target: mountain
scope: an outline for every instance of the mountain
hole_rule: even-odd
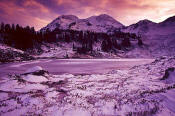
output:
[[[163,23],[171,24],[175,22],[175,16],[171,16],[173,17],[170,17],[164,21],[162,23],[161,21],[161,25]]]
[[[157,23],[151,21],[147,19],[143,20],[129,26],[125,26],[120,23],[113,18],[105,14],[102,14],[98,16],[92,16],[86,19],[79,19],[78,17],[71,15],[64,15],[60,16],[52,22],[45,27],[40,30],[43,31],[47,29],[48,29],[52,31],[56,28],[64,29],[68,29],[79,30],[79,31],[84,30],[88,30],[98,32],[109,32],[120,28],[121,31],[129,33],[135,33],[138,35],[140,35],[142,40],[144,44],[144,48],[141,48],[136,45],[132,43],[133,47],[133,49],[126,52],[125,53],[123,57],[141,57],[145,58],[164,56],[164,55],[169,56],[175,55],[175,16],[169,18],[164,21]]]
[[[138,34],[150,32],[148,31],[155,26],[156,26],[156,23],[153,22],[149,20],[145,19],[146,20],[142,20],[138,22],[135,24],[129,25],[131,26],[125,27],[121,30],[125,32],[137,33]]]
[[[48,29],[51,31],[52,31],[57,28],[67,30],[65,29],[80,30],[87,30],[97,32],[107,32],[112,31],[119,28],[124,27],[124,25],[117,21],[113,18],[111,16],[104,14],[102,14],[98,16],[92,16],[86,19],[80,19],[77,17],[73,15],[64,15],[60,16],[53,21],[45,27],[40,30],[43,31],[44,31]]]
[[[138,22],[129,26],[125,26],[110,16],[105,14],[103,14],[96,16],[92,16],[88,18],[84,19],[80,19],[76,16],[72,15],[62,15],[57,18],[50,23],[45,27],[44,27],[39,31],[46,31],[47,29],[51,31],[52,31],[57,28],[65,30],[69,29],[81,31],[84,30],[84,31],[87,30],[97,32],[108,32],[121,28],[121,29],[123,32],[127,32],[139,34],[145,34],[143,35],[149,34],[147,35],[154,34],[152,35],[156,34],[167,35],[173,33],[174,33],[175,27],[175,16],[173,17],[171,17],[160,23],[156,23],[146,19]]]
[[[174,34],[175,32],[175,16],[174,16],[172,17],[171,17],[162,22],[158,23],[157,27],[156,25],[157,32],[161,33],[161,35],[167,35]]]
[[[98,16],[92,16],[86,19],[80,19],[73,15],[63,15],[58,17],[45,27],[40,30],[42,31],[51,30],[46,33],[35,32],[32,28],[24,28],[17,25],[15,30],[11,28],[9,24],[1,24],[2,27],[9,27],[10,31],[8,31],[3,28],[1,28],[0,32],[0,43],[5,43],[10,46],[19,49],[30,52],[31,53],[35,53],[41,57],[60,57],[83,58],[79,55],[89,56],[101,58],[122,57],[127,57],[134,58],[138,57],[147,58],[157,57],[166,55],[167,56],[171,56],[175,55],[175,16],[169,18],[164,21],[159,23],[155,23],[149,20],[145,19],[138,22],[129,26],[125,26],[120,23],[113,18],[105,14],[102,14]],[[93,32],[82,32],[82,30],[95,31]],[[95,32],[105,32],[103,33],[93,33]],[[114,31],[118,29],[121,31]],[[58,28],[60,30],[54,30]],[[77,31],[71,31],[73,30],[79,30]],[[111,31],[112,33],[107,33]]]
[[[162,22],[158,23],[153,22],[146,19],[147,20],[142,20],[138,22],[135,24],[133,24],[129,26],[123,28],[122,31],[126,32],[130,32],[138,34],[151,35],[168,35],[174,33],[175,33],[175,16],[171,17]]]
[[[64,30],[69,29],[70,23],[71,25],[74,21],[75,22],[79,20],[79,18],[73,15],[64,15],[60,16],[54,20],[49,24],[45,27],[40,30],[43,31],[44,31],[48,29],[51,31],[52,31],[57,28],[62,29]]]
[[[131,25],[122,29],[121,30],[125,32],[135,33],[142,36],[143,43],[148,46],[148,48],[140,51],[140,49],[139,48],[139,52],[131,51],[128,54],[128,56],[132,57],[136,53],[137,53],[136,56],[139,54],[148,54],[152,57],[164,56],[164,55],[168,56],[172,56],[175,55],[175,20],[175,16],[174,16],[167,19],[166,20],[159,23],[155,23],[151,21],[147,20],[143,20],[138,22],[139,23],[133,24]]]

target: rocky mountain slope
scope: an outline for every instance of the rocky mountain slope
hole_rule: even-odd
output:
[[[77,17],[73,15],[64,15],[60,16],[53,21],[45,27],[40,30],[43,31],[44,31],[48,29],[51,31],[57,28],[62,29],[69,29],[81,31],[88,31],[86,30],[97,32],[106,32],[120,28],[124,26],[124,25],[117,21],[113,18],[108,15],[104,14],[102,14],[98,16],[93,16],[86,19],[80,19]]]
[[[149,33],[150,29],[154,28],[154,25],[155,27],[157,23],[155,23],[149,20],[145,19],[146,20],[142,20],[138,22],[135,24],[133,24],[129,26],[123,28],[122,31],[126,32],[130,32],[140,34],[145,33]]]
[[[131,25],[122,29],[122,31],[126,32],[130,32],[135,33],[138,35],[142,36],[143,43],[147,45],[147,49],[139,49],[135,50],[135,51],[130,51],[128,54],[129,55],[134,56],[137,50],[137,54],[140,54],[145,53],[150,54],[150,57],[155,57],[164,56],[162,55],[170,56],[175,55],[175,16],[173,17],[171,17],[164,21],[160,23],[155,23],[148,20],[139,21],[138,23]]]
[[[32,56],[28,54],[21,50],[10,47],[2,44],[0,44],[0,63],[12,62],[17,61],[24,61],[33,60],[36,59]]]
[[[175,16],[171,17],[162,22],[158,23],[155,23],[151,21],[147,20],[142,20],[135,24],[129,25],[131,26],[125,27],[123,28],[122,31],[127,32],[131,32],[139,34],[150,35],[165,35],[174,34],[175,32]]]
[[[71,15],[64,15],[59,17],[45,27],[40,30],[43,31],[47,29],[48,29],[52,31],[56,28],[65,29],[79,30],[80,31],[86,30],[98,32],[103,32],[107,33],[112,32],[119,29],[124,32],[135,33],[140,36],[145,46],[141,48],[137,46],[133,46],[135,48],[127,52],[122,56],[127,57],[157,57],[165,55],[166,56],[170,56],[175,55],[175,16],[171,17],[164,21],[159,23],[155,23],[149,20],[142,20],[135,24],[133,24],[129,26],[125,26],[120,23],[108,15],[103,14],[98,16],[93,16],[86,19],[79,19],[78,17]]]
[[[39,52],[44,52],[41,56],[46,57],[44,56],[54,57],[65,58],[67,55],[71,57],[81,58],[83,56],[77,56],[76,51],[81,51],[85,50],[89,52],[90,51],[94,51],[89,54],[86,52],[84,56],[88,58],[91,57],[103,57],[111,58],[124,57],[135,58],[139,57],[146,58],[164,56],[171,56],[175,55],[175,16],[171,17],[164,21],[160,23],[155,23],[151,21],[147,20],[143,20],[129,26],[125,26],[120,23],[113,18],[105,14],[102,14],[98,16],[93,16],[86,19],[80,19],[73,15],[64,15],[60,16],[53,21],[45,27],[41,29],[41,32],[34,32],[34,30],[27,28],[21,28],[26,31],[18,32],[16,29],[16,34],[11,33],[7,34],[7,32],[1,34],[4,36],[9,35],[5,41],[10,41],[6,43],[12,43],[14,44],[11,38],[16,39],[15,42],[19,44],[18,48],[29,46],[32,46],[33,48],[37,47]],[[29,32],[26,34],[33,35],[28,38],[29,42],[26,42],[26,45],[23,45],[25,37],[26,33],[20,34],[24,36],[17,37],[13,37],[23,32]],[[129,47],[124,47],[123,43],[128,43],[122,40],[126,40],[129,39],[128,45],[131,44]],[[41,45],[47,45],[43,49],[39,49]],[[142,40],[143,46],[138,45],[140,40]],[[132,36],[134,32],[138,36]],[[138,35],[142,37],[140,39]],[[20,41],[17,39],[20,38]],[[9,26],[8,24],[5,26]],[[97,33],[102,32],[104,33]]]

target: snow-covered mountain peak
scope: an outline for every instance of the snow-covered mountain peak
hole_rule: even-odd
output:
[[[97,15],[97,20],[102,21],[106,21],[117,22],[120,23],[117,21],[112,17],[106,14],[102,14],[98,16]],[[123,26],[121,23],[120,24]]]
[[[145,20],[141,20],[135,24],[133,24],[123,29],[122,30],[122,31],[127,32],[139,34],[143,33],[147,33],[149,30],[151,28],[157,25],[158,24],[147,19],[143,19]]]
[[[55,30],[56,28],[63,29],[69,29],[70,24],[77,21],[78,20],[80,19],[76,16],[72,15],[62,15],[60,16],[54,20],[49,24],[45,27],[40,30],[42,31],[46,31],[48,29],[51,31]]]
[[[102,32],[106,32],[123,27],[125,25],[123,25],[110,16],[105,14],[102,14],[98,16],[92,16],[86,19],[80,19],[76,16],[72,15],[64,15],[60,16],[53,21],[45,27],[40,30],[43,31],[44,31],[48,29],[52,31],[57,28],[62,29],[69,29],[76,30],[85,31],[89,30],[87,31]]]
[[[175,33],[174,29],[175,31],[175,16],[171,17],[163,21],[164,22],[156,23],[146,19],[144,20],[142,20],[138,22],[135,24],[133,24],[123,29],[121,30],[125,32],[130,32],[138,34],[139,32],[139,34],[150,35],[168,35],[173,34]]]
[[[102,23],[111,25],[114,24],[116,28],[117,27],[121,27],[124,26],[124,25],[117,21],[113,18],[110,16],[106,14],[100,14],[102,15],[94,16],[87,18],[89,21],[96,21],[96,23],[100,23],[104,24]]]
[[[107,20],[117,21],[115,19],[110,16],[106,14],[102,14],[97,16],[92,16],[88,18],[86,18],[90,20],[91,19],[95,19],[101,21],[109,21]]]
[[[77,16],[73,15],[62,15],[60,16],[56,19],[61,19],[74,20],[78,20],[79,18]]]

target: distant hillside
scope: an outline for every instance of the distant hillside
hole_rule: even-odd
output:
[[[122,29],[120,29],[124,32],[134,33],[137,35],[143,36],[142,37],[143,43],[147,45],[148,47],[148,49],[141,50],[137,49],[137,52],[133,51],[130,51],[128,55],[129,56],[133,57],[134,53],[137,56],[139,54],[148,54],[153,57],[164,56],[171,56],[175,55],[175,16],[172,17],[171,17],[162,22],[158,23],[155,23],[151,21],[147,20],[139,21],[138,23],[134,24],[131,25]],[[138,53],[136,54],[135,53]]]
[[[139,47],[143,46],[143,44],[141,38],[131,33],[126,33],[116,30],[109,34],[110,33],[99,32],[87,31],[83,31],[73,30],[69,29],[65,30],[57,28],[53,30],[52,31],[47,29],[46,31],[37,32],[33,29],[35,28],[26,27],[22,27],[18,25],[14,25],[4,24],[2,22],[1,27],[2,27],[0,31],[1,40],[0,42],[12,47],[22,50],[34,55],[40,55],[40,57],[46,57],[44,56],[63,58],[74,58],[72,57],[79,58],[86,57],[87,55],[87,58],[92,57],[104,58],[106,57],[110,58],[111,57],[122,57],[121,53],[124,53],[131,50],[132,49],[136,46],[140,46]],[[76,19],[76,17],[72,17],[72,16],[68,18],[71,19]],[[57,51],[60,50],[62,51]]]
[[[164,21],[160,23],[155,23],[151,21],[147,20],[143,20],[131,25],[126,27],[117,21],[113,18],[105,14],[97,16],[93,16],[86,19],[80,19],[73,15],[64,15],[60,16],[45,27],[39,31],[35,31],[34,28],[28,27],[22,27],[18,25],[13,25],[5,24],[1,23],[0,34],[0,42],[7,45],[34,55],[39,55],[39,57],[46,57],[69,58],[116,58],[120,57],[139,58],[149,58],[163,56],[171,56],[175,55],[175,17],[171,17]]]

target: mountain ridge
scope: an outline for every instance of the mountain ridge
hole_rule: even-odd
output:
[[[92,16],[85,19],[79,19],[77,16],[73,15],[62,15],[57,18],[50,23],[45,27],[44,27],[39,31],[46,31],[48,28],[51,32],[52,31],[57,28],[66,30],[67,29],[71,29],[80,31],[81,30],[86,31],[103,32],[108,32],[108,30],[121,28],[125,26],[119,22],[112,17],[106,14],[102,14],[97,16]]]
[[[95,16],[91,16],[87,18],[83,19],[81,19],[74,15],[63,15],[59,16],[54,20],[46,26],[40,29],[40,31],[46,31],[47,29],[51,31],[52,31],[57,28],[65,30],[69,29],[73,30],[82,31],[88,31],[99,32],[103,32],[105,33],[117,30],[121,30],[120,29],[125,32],[129,32],[138,34],[139,33],[149,33],[149,30],[157,30],[157,28],[161,28],[165,26],[171,26],[169,27],[175,26],[175,16],[170,17],[163,21],[158,23],[152,21],[147,19],[141,20],[136,23],[126,26],[121,23],[115,19],[113,17],[106,14],[102,14]]]
[[[175,31],[173,31],[175,28],[175,16],[171,17],[170,17],[163,21],[158,23],[153,22],[147,19],[145,20],[141,20],[136,23],[123,28],[122,27],[122,31],[127,32],[132,32],[132,33],[148,35],[152,34],[156,35],[154,34],[159,35],[166,35],[170,34],[175,33]]]
[[[16,28],[21,28],[16,30],[15,29],[15,33],[11,31],[7,31],[2,29],[0,37],[1,43],[9,42],[7,44],[11,46],[11,43],[14,43],[14,47],[19,49],[26,50],[33,48],[33,51],[38,54],[52,50],[52,44],[56,46],[54,49],[56,49],[55,53],[62,51],[61,56],[68,56],[64,54],[71,53],[67,55],[69,56],[73,53],[74,58],[74,53],[87,54],[97,57],[106,56],[104,52],[108,53],[112,52],[115,54],[122,54],[119,56],[128,57],[156,57],[162,55],[174,55],[175,45],[175,21],[173,16],[160,23],[155,23],[146,19],[147,20],[142,20],[135,24],[125,27],[114,19],[107,15],[103,14],[98,16],[93,16],[86,19],[80,19],[76,16],[72,15],[64,15],[60,16],[53,20],[51,24],[48,24],[51,30],[61,27],[61,29],[40,33],[42,32],[33,32],[32,28],[24,28],[17,25]],[[113,33],[99,33],[93,32],[92,33],[93,29],[99,32],[104,32],[104,31],[108,32],[110,29],[114,30]],[[115,31],[118,28],[112,27],[115,25],[122,27],[119,31]],[[2,37],[5,33],[8,37]],[[45,50],[45,46],[50,46]],[[9,23],[5,25],[10,27]],[[87,29],[91,31],[83,31]],[[13,28],[9,29],[14,31]],[[22,29],[24,31],[18,31]],[[77,31],[71,31],[73,30],[79,30]],[[25,40],[22,38],[28,38]],[[33,39],[37,37],[37,40]],[[64,46],[65,42],[67,45]],[[25,41],[27,43],[24,45]],[[3,27],[3,23],[1,26]],[[14,41],[10,40],[14,39]],[[66,49],[67,50],[61,50]]]

